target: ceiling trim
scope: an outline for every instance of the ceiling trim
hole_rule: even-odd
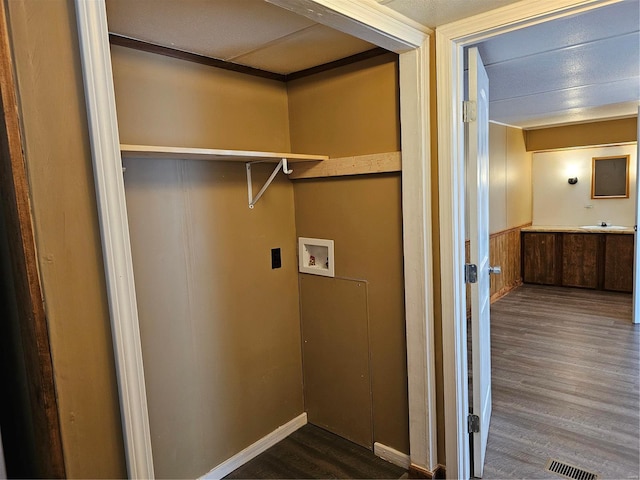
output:
[[[324,72],[336,68],[344,66],[372,58],[385,54],[392,53],[385,49],[380,47],[375,47],[375,48],[340,59],[313,67],[312,67],[285,75],[287,82]]]
[[[223,69],[251,75],[263,78],[285,82],[286,80],[286,75],[276,73],[218,59],[173,48],[167,47],[152,43],[113,33],[109,33],[109,40],[110,44],[134,49],[145,52],[157,54],[204,65]]]
[[[163,46],[113,33],[109,33],[109,40],[110,44],[187,61],[204,65],[282,82],[284,83],[320,73],[337,68],[386,54],[391,52],[383,48],[378,47],[340,59],[323,64],[287,74],[280,74],[198,54]]]
[[[565,17],[569,10],[574,15],[607,5],[617,3],[623,0],[538,0],[530,3],[521,2],[515,3],[456,21],[438,27],[438,31],[442,38],[446,38],[455,41],[464,38],[463,45],[469,45],[493,37],[498,33],[502,34],[521,29],[525,26],[532,26],[552,20]]]

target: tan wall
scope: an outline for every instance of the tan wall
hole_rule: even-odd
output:
[[[490,233],[496,233],[529,223],[532,218],[532,188],[531,184],[532,154],[525,150],[524,138],[522,130],[493,123],[490,123],[489,137],[490,147],[489,153],[490,159],[490,211],[489,215],[490,227]]]
[[[112,46],[112,59],[119,127],[121,143],[130,143],[228,149],[289,151],[289,133],[286,88],[281,82],[263,79],[122,47]]]
[[[346,177],[337,179],[301,180],[295,183],[296,221],[298,236],[334,239],[337,277],[361,279],[368,281],[368,306],[374,422],[374,440],[408,454],[408,417],[407,394],[406,353],[402,256],[401,205],[401,184],[399,174],[388,174],[364,178]]]
[[[336,276],[363,279],[369,281],[369,310],[374,421],[374,440],[404,452],[408,452],[408,421],[402,242],[401,180],[398,174],[329,179],[295,181],[296,223],[298,236],[326,238],[335,240]],[[289,83],[289,104],[292,148],[297,151],[327,153],[334,157],[399,150],[398,99],[397,66],[392,54]]]
[[[397,123],[399,104],[397,90],[390,93],[390,85],[397,85],[397,69],[392,53],[355,64],[288,83],[291,147],[293,151],[304,153],[318,153],[336,157],[400,151],[400,133]]]
[[[527,151],[537,151],[585,146],[602,145],[637,141],[637,117],[571,125],[530,130],[525,131],[526,147]]]
[[[245,165],[200,161],[127,159],[125,181],[137,289],[155,468],[159,477],[191,478],[200,476],[303,412],[302,372],[293,191],[292,183],[281,174],[252,210],[248,209]],[[120,131],[124,141],[133,143],[170,144],[276,151],[289,151],[287,97],[285,84],[123,48],[114,48],[112,54]],[[255,192],[274,166],[254,166]],[[271,270],[271,248],[282,248],[282,269]]]
[[[67,476],[71,478],[121,477],[126,475],[111,337],[90,153],[73,2],[62,0],[8,1],[9,18],[24,128],[25,153],[32,196],[32,205],[41,279],[47,314]]]

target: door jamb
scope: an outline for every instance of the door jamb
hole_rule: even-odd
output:
[[[470,478],[470,456],[466,420],[468,412],[466,305],[463,277],[465,230],[464,190],[464,130],[462,122],[462,101],[463,47],[508,32],[615,3],[621,0],[539,0],[535,2],[523,1],[451,23],[436,29],[438,156],[439,171],[440,241],[442,319],[448,319],[442,322],[442,334],[446,453],[447,476],[453,478]]]
[[[433,472],[437,466],[435,376],[433,321],[430,128],[429,106],[430,30],[381,5],[355,0],[269,0],[275,4],[299,12],[319,22],[386,48],[400,54],[400,77],[403,166],[402,170],[405,286],[409,398],[410,451],[412,466]],[[104,1],[76,0],[77,15],[99,214],[123,425],[129,477],[153,478],[153,463],[131,253],[120,152],[105,7]]]
[[[0,9],[0,104],[2,118],[0,124],[0,189],[3,193],[0,205],[4,212],[7,226],[11,268],[15,290],[18,318],[20,325],[19,334],[23,344],[23,356],[28,382],[28,404],[24,406],[32,420],[32,433],[35,443],[33,472],[41,477],[64,478],[66,474],[59,415],[48,327],[38,267],[34,228],[31,209],[30,189],[27,175],[18,97],[18,90],[8,24],[7,3],[1,2]],[[7,467],[3,461],[2,470]]]
[[[640,255],[638,254],[640,247],[637,228],[640,223],[640,191],[640,159],[640,105],[638,108],[636,144],[636,198],[634,242],[634,260],[633,283],[633,297],[632,324],[640,323],[640,288],[639,284],[640,280]]]

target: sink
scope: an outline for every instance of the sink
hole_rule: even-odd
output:
[[[619,230],[617,231],[631,229],[631,227],[621,226],[611,225],[607,226],[595,225],[585,225],[587,226],[582,226],[579,228],[587,229],[600,230],[604,231],[611,230]]]

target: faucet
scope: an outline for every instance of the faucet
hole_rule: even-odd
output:
[[[602,227],[607,227],[608,225],[606,221],[602,221],[600,225]]]

